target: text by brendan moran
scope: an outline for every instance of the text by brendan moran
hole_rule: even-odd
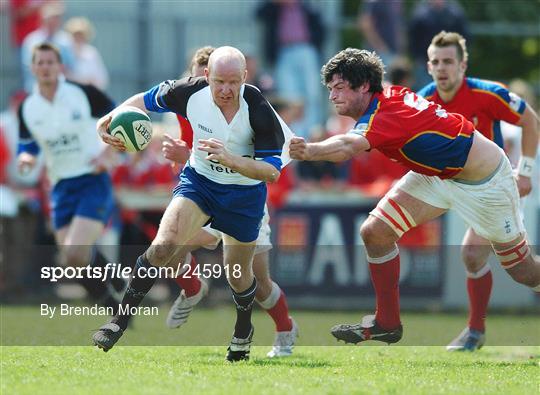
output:
[[[53,319],[57,314],[61,316],[114,316],[116,312],[113,307],[106,307],[95,304],[90,306],[73,306],[66,304],[61,304],[58,306],[51,306],[47,304],[40,304],[40,315]],[[140,306],[138,307],[126,305],[125,306],[119,305],[118,308],[118,313],[122,315],[130,315],[134,316],[138,315],[145,316],[159,316],[159,309],[155,306],[151,307],[145,306]]]

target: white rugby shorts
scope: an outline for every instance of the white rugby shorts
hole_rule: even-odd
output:
[[[513,176],[511,164],[504,154],[497,169],[489,179],[478,184],[466,183],[452,179],[441,179],[435,176],[427,176],[411,171],[398,181],[387,195],[391,196],[395,190],[399,189],[422,201],[438,208],[455,210],[472,229],[479,235],[492,242],[503,243],[512,241],[525,231],[522,218],[520,214],[520,199],[516,182]]]

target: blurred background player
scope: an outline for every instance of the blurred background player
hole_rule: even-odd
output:
[[[427,65],[429,73],[434,81],[420,90],[418,94],[440,105],[449,112],[461,114],[474,124],[477,130],[504,149],[500,122],[504,121],[522,128],[521,143],[521,156],[517,170],[516,178],[520,196],[527,196],[531,191],[532,186],[531,177],[533,172],[538,144],[538,118],[532,107],[514,93],[510,92],[502,83],[468,77],[464,76],[467,69],[468,55],[465,38],[458,33],[442,31],[433,37],[427,51],[428,60]],[[448,345],[447,350],[464,350],[473,351],[482,347],[485,341],[485,320],[493,281],[488,259],[493,251],[489,241],[479,235],[470,227],[464,237],[462,244],[462,257],[466,270],[470,312],[468,326]]]
[[[337,339],[352,343],[373,340],[394,343],[402,338],[402,326],[400,321],[399,292],[400,257],[396,242],[412,228],[440,216],[450,209],[455,210],[476,232],[486,238],[492,245],[502,266],[515,281],[540,293],[540,264],[534,260],[524,232],[523,221],[518,211],[519,195],[509,161],[502,149],[474,129],[474,125],[459,114],[447,112],[439,106],[416,95],[407,88],[390,86],[382,90],[383,63],[374,52],[349,48],[338,53],[326,63],[322,70],[323,79],[330,92],[329,98],[335,105],[338,113],[358,120],[353,130],[347,134],[335,136],[319,143],[306,143],[304,139],[296,137],[291,140],[290,154],[293,159],[342,161],[369,149],[376,149],[412,169],[381,200],[361,227],[361,233],[366,249],[370,272],[376,295],[376,312],[374,316],[367,316],[358,324],[340,324],[331,329]]]
[[[266,194],[266,182],[276,182],[283,165],[287,164],[288,158],[283,151],[287,135],[292,133],[256,88],[245,84],[246,64],[243,54],[235,47],[220,47],[211,54],[204,77],[192,77],[171,81],[165,81],[146,92],[132,96],[120,106],[134,106],[144,111],[179,113],[195,125],[194,136],[196,146],[181,174],[179,183],[173,192],[173,198],[165,211],[156,236],[151,245],[137,260],[136,269],[121,303],[122,311],[93,335],[94,344],[107,351],[118,341],[127,327],[132,309],[138,307],[157,279],[137,274],[153,268],[167,266],[176,267],[186,245],[209,221],[215,229],[223,232],[225,266],[231,269],[227,277],[236,306],[236,323],[226,358],[230,362],[248,359],[254,330],[250,319],[257,283],[253,275],[252,264],[259,229],[264,213]],[[125,150],[124,143],[106,133],[112,117],[109,113],[98,122],[98,131],[104,141],[120,150]]]
[[[269,251],[272,247],[270,233],[268,207],[265,205],[265,212],[257,241],[253,262],[253,270],[257,283],[255,298],[257,302],[270,316],[274,321],[276,329],[275,341],[272,349],[267,355],[271,357],[279,357],[291,355],[298,332],[298,327],[294,321],[289,315],[288,307],[285,295],[278,285],[271,279],[269,271]],[[206,282],[200,280],[192,271],[197,264],[194,257],[190,254],[179,262],[190,262],[191,269],[188,273],[184,273],[175,279],[176,283],[183,289],[168,313],[167,324],[170,328],[177,328],[187,322],[189,315],[194,307],[208,293],[208,286]],[[177,115],[181,128],[180,139],[173,139],[167,134],[163,143],[163,154],[175,164],[183,165],[189,158],[189,151],[192,147],[193,131],[189,122],[182,115]],[[222,233],[206,225],[188,244],[190,252],[203,247],[211,249],[215,249],[222,239]],[[205,46],[196,51],[190,63],[190,75],[196,77],[204,76],[204,70],[208,64],[208,58],[215,49],[210,46]],[[189,150],[184,149],[187,145]]]
[[[48,174],[52,187],[51,195],[52,219],[56,242],[60,249],[63,266],[84,266],[90,263],[99,266],[106,266],[107,260],[93,247],[102,234],[111,214],[114,205],[111,181],[106,171],[109,163],[111,151],[101,143],[95,132],[95,118],[104,115],[114,107],[113,102],[103,93],[92,86],[84,86],[65,81],[61,75],[62,62],[59,50],[51,44],[44,43],[34,48],[32,58],[32,70],[37,82],[36,89],[21,104],[18,115],[20,132],[18,165],[21,172],[27,172],[36,165],[36,155],[41,151],[44,156]],[[83,277],[80,281],[93,299],[108,307],[118,308],[118,302],[112,295],[107,283],[98,278]],[[113,283],[118,290],[122,287],[123,280],[119,279]]]

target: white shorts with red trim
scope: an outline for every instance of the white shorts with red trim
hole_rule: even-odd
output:
[[[477,234],[492,242],[499,243],[506,243],[514,240],[525,231],[519,207],[520,200],[516,182],[512,174],[512,168],[506,156],[504,156],[498,168],[488,181],[478,184],[468,184],[451,179],[441,179],[436,176],[427,176],[411,171],[406,174],[385,196],[392,196],[397,190],[401,190],[426,203],[439,208],[455,210],[463,219]]]

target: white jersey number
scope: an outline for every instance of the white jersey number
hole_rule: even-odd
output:
[[[419,111],[424,111],[430,106],[430,102],[422,97],[418,96],[411,92],[407,92],[404,97],[404,104],[415,109]],[[439,117],[443,118],[447,118],[448,114],[439,104],[435,110],[435,114]]]

